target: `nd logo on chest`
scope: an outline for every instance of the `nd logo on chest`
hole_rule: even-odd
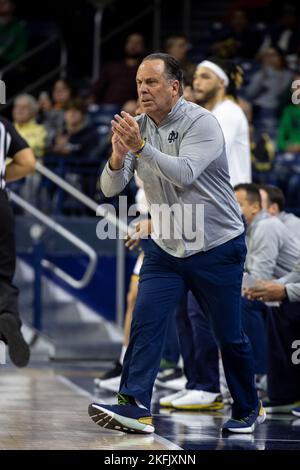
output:
[[[176,132],[173,130],[169,133],[168,138],[168,142],[171,143],[175,142],[177,140],[178,136],[178,132]]]

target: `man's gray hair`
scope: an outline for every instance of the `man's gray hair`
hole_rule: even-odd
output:
[[[147,56],[143,60],[143,62],[147,61],[156,60],[163,60],[165,67],[165,72],[168,79],[173,80],[177,80],[179,83],[179,96],[183,95],[183,72],[177,60],[172,56],[168,54],[164,53],[156,52],[158,53],[153,53]]]
[[[14,106],[20,99],[26,98],[28,101],[32,109],[35,113],[38,111],[38,103],[34,96],[31,95],[26,93],[22,93],[24,94],[20,94],[15,98],[14,102]]]

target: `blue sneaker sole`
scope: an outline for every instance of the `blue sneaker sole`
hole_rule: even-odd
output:
[[[89,415],[94,422],[99,426],[108,429],[131,434],[148,434],[154,432],[154,426],[140,423],[138,420],[130,418],[124,417],[104,408],[94,404],[90,404],[88,410]]]

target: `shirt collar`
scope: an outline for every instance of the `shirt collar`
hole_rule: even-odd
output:
[[[183,105],[186,104],[186,100],[182,97],[181,96],[178,100],[164,119],[159,123],[157,127],[160,127],[165,125],[172,121],[178,117],[180,117],[181,113],[180,112]],[[147,115],[146,114],[147,117],[153,125],[157,126],[156,125],[152,119]]]
[[[247,235],[249,235],[257,224],[262,220],[272,217],[267,211],[263,210],[261,210],[254,218],[250,225],[248,225],[247,231]]]

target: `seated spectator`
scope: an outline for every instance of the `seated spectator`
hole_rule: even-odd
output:
[[[57,169],[53,171],[60,171],[66,181],[88,196],[94,198],[99,166],[100,140],[99,135],[95,127],[89,124],[85,102],[80,98],[74,98],[65,105],[64,116],[64,128],[56,137],[50,154],[47,159],[47,165],[53,164],[53,153],[56,157],[63,156],[66,158],[54,160],[54,163]],[[51,206],[51,210],[58,210],[69,215],[75,215],[90,214],[89,210],[79,204],[69,194],[64,194],[59,203],[56,199],[55,194],[56,188],[48,184],[47,186],[48,196]]]
[[[179,62],[180,66],[183,71],[183,75],[184,83],[191,85],[193,80],[194,73],[197,66],[189,60],[188,56],[188,52],[189,46],[188,42],[186,38],[182,36],[172,36],[167,39],[165,43],[165,52],[171,55]]]
[[[246,98],[252,102],[254,106],[254,124],[258,125],[265,131],[269,132],[272,138],[274,137],[278,116],[278,112],[281,97],[290,86],[293,78],[293,73],[287,68],[284,55],[280,49],[276,47],[270,47],[263,52],[261,56],[261,68],[253,76],[246,90]]]
[[[92,101],[98,104],[106,104],[122,106],[128,100],[137,100],[136,77],[136,73],[138,68],[145,53],[144,37],[138,33],[133,33],[128,36],[125,45],[125,56],[123,60],[109,63],[104,65],[99,77],[98,81],[94,84],[91,92],[92,96]]]
[[[65,79],[59,79],[53,84],[52,95],[53,104],[52,108],[55,109],[60,110],[64,110],[67,103],[74,97],[75,93],[73,86],[69,80]]]
[[[65,79],[58,79],[54,84],[52,90],[52,102],[47,92],[42,92],[39,97],[39,119],[41,123],[43,123],[47,130],[48,134],[48,147],[51,148],[54,144],[56,136],[63,131],[64,125],[64,112],[66,105],[75,95],[75,91],[71,83]]]
[[[46,113],[52,109],[52,102],[48,93],[49,92],[43,91],[39,94],[38,100],[39,112],[39,118],[41,121],[43,120],[45,115],[44,113]]]
[[[26,52],[28,40],[25,26],[23,22],[14,17],[15,3],[11,0],[0,0],[0,67],[2,68],[21,57]]]
[[[278,47],[289,57],[296,54],[300,54],[300,37],[299,18],[296,9],[293,5],[289,4],[285,4],[283,7],[282,12],[279,19],[276,24],[271,26],[269,32],[266,36],[264,41],[261,47],[261,51],[272,46]]]
[[[274,145],[269,135],[265,132],[261,132],[260,129],[256,129],[253,124],[253,113],[251,104],[246,100],[239,98],[238,103],[244,112],[248,120],[250,137],[250,145],[252,169],[252,178],[254,183],[266,183],[273,178],[271,172],[275,155],[275,150]]]
[[[300,153],[300,104],[290,104],[284,108],[283,113],[280,120],[277,138],[277,147],[280,152]]]
[[[36,157],[43,157],[45,152],[47,135],[46,128],[42,125],[37,123],[36,118],[38,110],[38,104],[35,98],[28,94],[22,94],[15,99],[12,114],[15,128],[28,143],[32,149]]]
[[[284,109],[280,119],[277,137],[277,147],[279,151],[278,155],[277,155],[273,171],[276,184],[279,185],[283,189],[287,199],[287,205],[291,211],[292,210],[300,214],[300,177],[299,173],[300,153],[300,105],[289,103]],[[299,74],[294,77],[299,80]],[[299,91],[297,91],[296,96],[299,95]]]
[[[238,57],[241,58],[253,58],[257,52],[262,40],[262,38],[258,31],[254,31],[250,24],[246,11],[240,9],[235,11],[234,11],[231,23],[229,27],[222,30],[219,39],[211,47],[213,55],[215,55],[219,58],[226,59],[230,59]]]
[[[86,112],[86,107],[84,103],[80,98],[76,98],[65,105],[64,117],[65,121],[65,130],[56,137],[53,149],[53,152],[74,157],[81,157],[85,159],[95,156],[99,143],[99,137],[95,128],[89,125]]]
[[[38,104],[35,98],[28,94],[22,94],[17,96],[14,102],[12,113],[15,128],[19,133],[28,143],[36,157],[41,159],[44,156],[47,142],[47,133],[45,127],[42,125],[37,123],[36,118],[38,110]],[[12,189],[20,193],[21,196],[30,203],[36,206],[39,206],[39,188],[41,180],[41,175],[38,172],[28,175],[26,179],[15,183],[14,184]]]

